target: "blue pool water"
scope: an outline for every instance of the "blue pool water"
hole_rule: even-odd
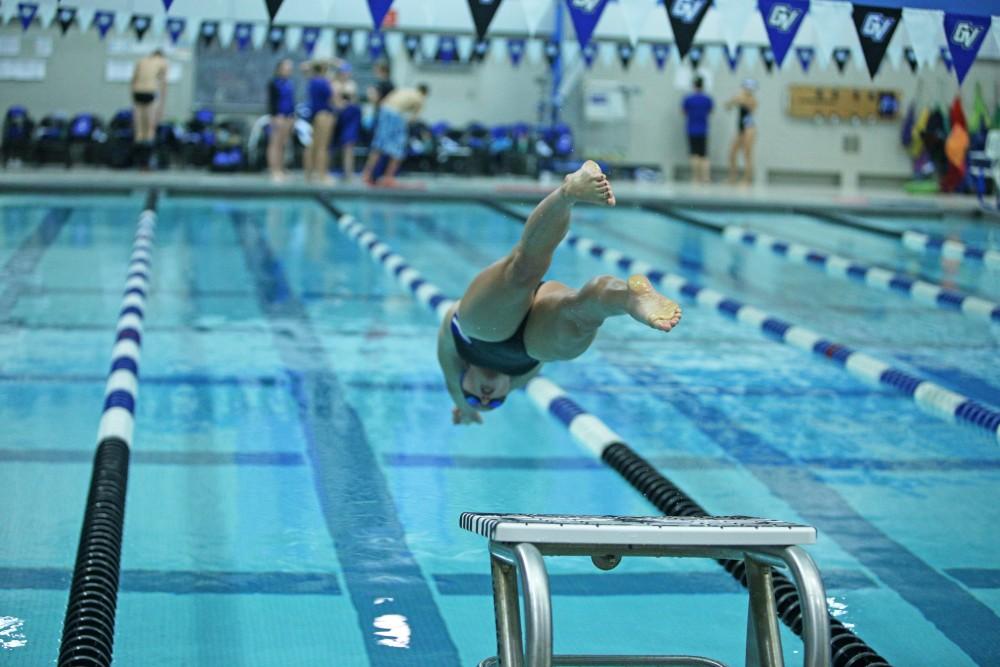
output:
[[[488,562],[484,540],[457,528],[464,510],[545,513],[655,514],[655,509],[520,394],[479,427],[454,427],[433,351],[437,322],[338,230],[327,210],[310,200],[216,200],[172,197],[161,201],[147,315],[127,509],[115,651],[119,665],[472,665],[495,650]],[[777,343],[706,308],[686,303],[684,321],[666,337],[623,318],[606,323],[593,348],[577,361],[549,365],[545,372],[709,511],[808,522],[820,531],[812,553],[825,577],[831,610],[896,666],[1000,664],[999,447],[991,437],[926,415],[900,393],[863,384],[832,363]],[[5,514],[0,526],[0,661],[13,665],[52,664],[57,651],[120,295],[140,198],[0,198],[0,422],[0,472]],[[999,329],[728,243],[717,235],[649,211],[580,209],[575,212],[575,232],[814,330],[993,406],[1000,404]],[[706,653],[734,665],[743,663],[746,597],[714,561],[635,559],[606,574],[584,560],[551,559],[557,651]],[[521,227],[498,211],[473,203],[401,203],[348,199],[333,202],[375,232],[450,296],[459,296],[471,276],[513,246]],[[947,279],[983,296],[1000,294],[996,276],[970,265],[946,275],[939,258],[915,257],[885,239],[805,217],[698,211],[869,261]],[[576,287],[606,268],[561,248],[548,275]],[[787,663],[801,661],[801,641],[783,629]]]

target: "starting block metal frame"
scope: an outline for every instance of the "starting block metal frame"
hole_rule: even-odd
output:
[[[659,665],[703,667],[725,667],[722,663],[707,657],[666,655],[646,656],[552,655],[553,635],[550,590],[543,556],[589,556],[599,569],[612,570],[623,557],[685,557],[742,560],[746,565],[749,599],[746,658],[747,667],[784,667],[770,568],[782,567],[788,570],[798,589],[803,616],[804,667],[830,667],[829,624],[824,586],[816,565],[800,545],[815,543],[816,530],[809,526],[748,517],[630,517],[488,514],[465,512],[460,517],[460,527],[488,538],[491,561],[498,655],[481,661],[480,667],[549,667],[553,665]],[[524,596],[524,643],[518,592],[518,579]]]

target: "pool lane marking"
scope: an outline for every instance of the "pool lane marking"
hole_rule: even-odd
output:
[[[406,542],[406,533],[395,510],[395,503],[358,414],[350,404],[306,310],[289,283],[282,264],[271,249],[260,221],[250,221],[244,213],[235,211],[230,214],[257,290],[258,302],[271,327],[274,343],[291,381],[290,391],[296,402],[317,496],[328,530],[336,548],[346,587],[358,616],[357,622],[372,666],[460,664],[459,655],[429,586]],[[411,629],[410,649],[388,647],[375,633],[377,618],[391,614],[403,615]]]
[[[795,465],[792,457],[754,432],[745,429],[723,411],[700,399],[695,393],[678,388],[669,400],[661,396],[656,398],[686,416],[691,424],[714,441],[720,448],[739,462],[777,497],[786,503],[807,522],[814,523],[831,539],[901,596],[978,664],[996,664],[1000,659],[1000,619],[995,612],[968,592],[866,519],[835,489],[811,472]],[[663,370],[646,370],[617,362],[611,352],[603,351],[603,356],[641,386],[655,386],[663,380]],[[773,466],[774,462],[789,463],[780,467]]]
[[[8,259],[0,271],[0,282],[6,286],[0,294],[0,320],[7,319],[22,294],[29,289],[23,279],[34,272],[45,253],[58,236],[71,214],[72,209],[64,207],[50,209],[32,233],[24,238],[17,249]]]
[[[876,266],[869,266],[844,256],[826,253],[797,242],[778,238],[766,233],[752,231],[742,226],[726,225],[723,230],[722,235],[726,242],[733,245],[741,245],[769,251],[774,255],[795,264],[806,265],[823,270],[827,276],[859,282],[869,287],[907,296],[920,303],[959,313],[976,320],[1000,324],[1000,304],[980,297],[944,287],[938,284],[914,278],[908,275]]]
[[[900,240],[907,249],[927,254],[939,253],[946,259],[957,261],[968,259],[980,263],[985,267],[992,270],[1000,270],[1000,251],[986,248],[982,248],[936,235],[932,235],[913,230],[905,230],[902,234]]]

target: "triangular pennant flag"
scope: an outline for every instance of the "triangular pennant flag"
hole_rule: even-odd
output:
[[[247,49],[251,42],[253,35],[253,25],[247,22],[239,22],[235,24],[233,38],[237,46],[238,50],[242,51]]]
[[[592,41],[580,48],[580,53],[585,65],[587,69],[591,68],[598,52],[598,43]]]
[[[839,47],[857,43],[856,31],[850,15],[851,5],[845,2],[817,1],[810,3],[809,21],[813,28],[813,45],[816,49],[816,61],[821,69],[825,69],[829,66],[834,50]]]
[[[138,14],[131,17],[130,26],[134,31],[139,42],[140,40],[141,42],[144,36],[151,26],[152,22],[152,18],[150,15]]]
[[[734,52],[741,41],[746,30],[750,18],[756,7],[756,3],[748,0],[714,0],[715,14],[719,20],[724,44],[729,48],[730,52]]]
[[[946,44],[942,19],[938,10],[929,10],[904,8],[902,15],[902,22],[909,36],[909,43],[920,64],[924,66],[933,66],[939,57],[940,47]]]
[[[30,3],[22,2],[17,4],[18,10],[18,17],[22,26],[22,29],[26,31],[35,19],[38,11],[39,5],[36,3]]]
[[[421,34],[411,33],[405,35],[404,42],[404,47],[408,56],[411,61],[415,59],[417,54],[421,51],[422,39]]]
[[[945,68],[948,73],[952,72],[953,68],[953,62],[951,54],[948,47],[940,47],[940,59]]]
[[[115,18],[113,12],[107,11],[97,11],[94,15],[93,24],[98,30],[100,38],[104,39],[108,31],[114,23]]]
[[[724,49],[725,58],[730,70],[735,72],[738,67],[741,59],[743,50],[743,46],[737,46],[732,50],[726,45]]]
[[[901,19],[902,10],[898,8],[877,7],[855,4],[853,8],[853,19],[870,76],[873,80],[883,59],[889,43]]]
[[[375,30],[379,30],[392,4],[393,0],[368,0],[369,9],[370,9]]]
[[[567,4],[580,46],[582,47],[589,43],[598,22],[609,0],[567,0]]]
[[[520,0],[525,16],[529,36],[534,36],[538,29],[542,20],[549,9],[553,0]]]
[[[283,0],[266,0],[266,6],[268,13],[270,21],[273,23],[278,12],[283,3]]]
[[[626,32],[630,41],[635,48],[638,45],[640,33],[646,23],[650,12],[656,4],[650,0],[618,0],[617,3],[620,9],[621,18],[625,26]]]
[[[263,47],[269,36],[271,26],[269,24],[264,26],[255,26],[255,27],[252,33],[252,40],[251,42],[253,50],[259,50]]]
[[[477,39],[473,45],[470,59],[475,62],[483,62],[490,50],[491,42],[489,38],[483,38],[481,39]]]
[[[657,69],[662,71],[665,67],[668,58],[670,54],[670,45],[665,43],[654,43],[652,46],[652,51],[655,63],[656,63]]]
[[[438,42],[435,59],[441,62],[456,62],[458,59],[457,39],[453,36],[440,36]]]
[[[168,17],[166,21],[166,28],[171,44],[176,45],[181,35],[184,31],[186,26],[186,18],[180,17]]]
[[[404,46],[404,34],[394,31],[385,34],[385,49],[388,59],[394,59],[398,57],[402,54]]]
[[[286,30],[286,26],[282,26],[273,25],[268,28],[267,35],[267,41],[273,53],[274,52],[279,51],[285,46]]]
[[[917,73],[919,66],[919,61],[915,50],[911,47],[906,47],[903,52],[904,54],[904,58],[910,68],[912,73]]]
[[[815,50],[811,47],[797,47],[795,48],[797,58],[802,68],[803,72],[808,72],[815,56]]]
[[[840,73],[843,73],[850,59],[851,52],[850,48],[840,47],[833,50],[833,59]]]
[[[898,37],[891,41],[886,51],[886,57],[894,71],[898,71],[902,65],[903,53],[903,49],[902,38]]]
[[[337,29],[335,35],[335,48],[337,56],[341,58],[347,57],[351,52],[353,41],[353,32],[348,29]]]
[[[722,62],[723,56],[724,46],[720,45],[709,45],[704,48],[704,61],[707,68],[713,72],[718,69]]]
[[[691,65],[696,68],[700,65],[704,55],[704,49],[700,46],[693,46],[688,53],[688,59]]]
[[[761,59],[768,73],[772,73],[776,60],[775,56],[771,47],[761,46],[759,49]]]
[[[963,82],[977,55],[987,32],[990,27],[990,18],[945,12],[944,22],[946,37],[959,84]]]
[[[481,40],[486,36],[489,26],[493,19],[501,3],[501,0],[469,0],[469,5],[478,38]]]
[[[307,55],[312,56],[319,38],[322,29],[318,26],[307,26],[302,29],[301,46]]]
[[[214,42],[219,41],[220,23],[219,21],[206,21],[201,24],[199,31],[199,36],[201,41],[204,46],[209,46]]]
[[[371,60],[377,60],[383,56],[385,48],[384,37],[381,31],[373,30],[368,33],[367,47],[368,55]]]
[[[163,3],[165,12],[169,12],[174,0],[163,0]]]
[[[618,42],[617,49],[619,60],[623,68],[628,69],[635,54],[635,49],[629,41]]]
[[[64,36],[76,19],[77,8],[65,7],[59,7],[56,12],[56,20],[61,30],[61,32]]]
[[[526,44],[526,40],[522,38],[509,38],[507,41],[507,49],[509,58],[511,63],[514,67],[518,67],[524,55]]]
[[[456,37],[457,59],[460,62],[468,62],[471,60],[474,40],[470,35],[460,35]]]
[[[709,0],[665,0],[665,5],[678,50],[679,57],[683,59],[692,45],[696,32],[710,5]]]
[[[544,48],[544,54],[547,61],[550,66],[554,65],[558,59],[560,54],[560,46],[559,42],[549,39],[551,40],[546,41]]]
[[[772,66],[775,61],[780,69],[806,14],[809,9],[809,0],[759,0],[758,3],[772,50]]]

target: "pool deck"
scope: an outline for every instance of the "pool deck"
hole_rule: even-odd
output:
[[[554,178],[547,182],[517,177],[469,177],[423,174],[402,178],[398,188],[371,188],[358,181],[325,185],[307,182],[297,172],[285,183],[274,183],[264,174],[219,174],[198,170],[171,170],[159,172],[145,172],[89,168],[64,169],[60,167],[24,168],[0,169],[0,192],[64,192],[100,194],[124,194],[155,187],[170,195],[221,195],[247,197],[294,197],[324,195],[412,199],[485,199],[509,201],[536,201],[550,191],[558,181]],[[830,213],[859,213],[937,217],[948,215],[979,217],[985,214],[974,196],[910,195],[897,191],[802,187],[699,185],[687,183],[648,183],[615,182],[615,191],[620,204],[688,206],[720,208],[824,211]]]

